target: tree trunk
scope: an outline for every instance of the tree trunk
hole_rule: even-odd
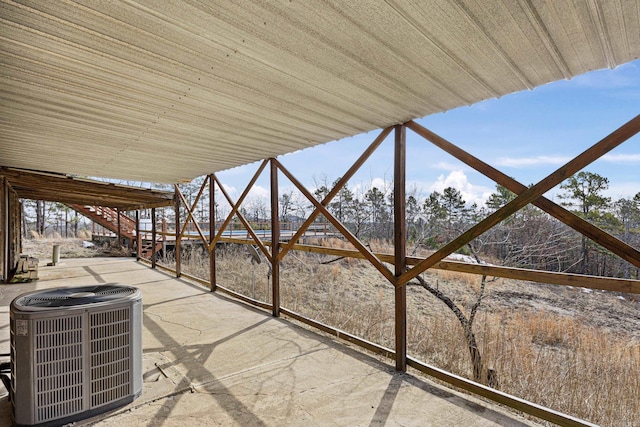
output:
[[[42,203],[39,199],[36,202],[36,233],[42,235],[42,225],[43,221],[42,212]]]
[[[20,203],[21,212],[22,230],[22,238],[25,239],[27,238],[27,224],[25,212],[24,202]]]
[[[473,330],[473,321],[479,305],[481,301],[485,282],[484,275],[480,294],[478,299],[472,309],[469,319],[465,316],[457,305],[446,295],[438,289],[434,288],[425,281],[421,276],[417,276],[416,278],[421,286],[439,299],[449,307],[455,315],[463,328],[465,339],[470,355],[473,367],[473,379],[477,382],[482,382],[482,376],[483,366],[482,359]]]

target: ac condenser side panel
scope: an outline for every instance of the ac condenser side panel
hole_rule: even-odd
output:
[[[49,421],[68,417],[80,413],[84,410],[84,380],[85,374],[84,363],[83,324],[85,320],[82,313],[74,313],[63,316],[43,317],[32,319],[20,314],[14,315],[15,331],[13,335],[15,354],[15,376],[12,380],[15,389],[13,402],[16,425],[40,425]]]

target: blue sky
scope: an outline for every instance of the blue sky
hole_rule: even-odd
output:
[[[534,184],[623,124],[640,113],[640,60],[612,69],[588,73],[570,80],[551,83],[540,87],[419,119],[417,122],[524,184]],[[495,188],[494,183],[430,144],[407,129],[407,192],[415,191],[422,196],[449,186],[459,189],[468,202],[483,203]],[[319,183],[332,182],[343,174],[380,132],[374,131],[283,156],[278,159],[311,190]],[[632,196],[640,191],[640,134],[584,169],[608,177],[611,183],[607,194],[615,199]],[[356,193],[374,186],[390,185],[393,175],[393,136],[391,135],[348,184]],[[234,198],[238,197],[257,168],[257,163],[217,173]],[[268,173],[264,173],[251,193],[255,197],[268,196]],[[280,180],[281,192],[293,188],[283,176]],[[553,198],[559,191],[557,187],[546,195]]]

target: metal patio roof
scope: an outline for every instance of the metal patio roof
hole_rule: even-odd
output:
[[[124,0],[118,1],[64,0],[56,1],[0,0],[0,166],[153,182],[176,182],[439,112],[634,60],[640,56],[640,3],[636,0],[503,0],[272,1]]]

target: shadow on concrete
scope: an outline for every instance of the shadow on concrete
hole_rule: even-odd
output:
[[[388,385],[377,407],[369,426],[382,426],[386,424],[399,391],[404,383],[415,387],[431,395],[444,400],[466,410],[468,410],[485,419],[506,426],[525,427],[528,425],[518,421],[512,417],[496,411],[450,391],[445,387],[429,383],[424,380],[409,373],[397,373],[391,365],[380,360],[378,356],[371,355],[363,349],[351,347],[348,343],[343,343],[318,331],[313,330],[299,324],[294,320],[289,320],[285,318],[274,318],[265,310],[251,305],[236,299],[229,295],[208,291],[206,286],[192,282],[187,279],[175,277],[167,272],[156,270],[160,273],[194,289],[206,291],[201,294],[208,294],[212,297],[268,317],[261,324],[268,320],[278,322],[296,330],[297,334],[306,338],[319,341],[331,348],[349,356],[374,368],[388,373],[391,377]],[[232,335],[235,337],[259,325],[258,324]],[[217,342],[210,345],[218,345],[222,342]],[[155,349],[159,352],[164,349]],[[190,349],[199,351],[194,347]],[[204,346],[194,346],[199,348]]]
[[[392,408],[394,402],[397,396],[403,381],[402,374],[397,373],[392,376],[373,417],[369,425],[370,427],[379,426],[384,426],[386,423]]]
[[[216,346],[258,327],[269,320],[268,318],[247,327],[215,342],[205,345],[183,346],[171,336],[156,322],[144,313],[144,322],[149,331],[163,344],[162,351],[173,351],[177,361],[190,367],[181,382],[175,386],[177,390],[186,392],[192,388],[191,379],[196,376],[196,369],[201,369],[205,362],[211,355]],[[232,391],[226,390],[223,393],[226,399],[219,399],[214,396],[229,415],[235,418],[239,425],[264,426],[265,424],[240,401],[234,397]],[[150,426],[161,426],[179,401],[181,394],[175,394],[173,400],[166,400],[163,406],[164,412],[158,411],[148,424]],[[175,349],[183,350],[176,353]]]
[[[105,282],[107,281],[103,279],[101,275],[94,271],[91,267],[85,266],[83,266],[83,269],[88,272],[91,276],[93,276],[96,281],[101,284],[107,283]]]

